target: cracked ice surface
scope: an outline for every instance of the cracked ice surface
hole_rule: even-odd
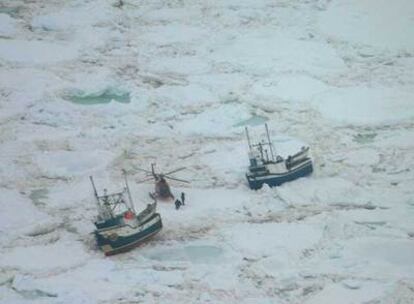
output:
[[[263,0],[231,1],[127,1],[118,9],[116,0],[93,1],[3,1],[0,6],[0,303],[316,303],[414,303],[414,189],[414,103],[414,3],[408,0],[389,1],[273,1]],[[177,212],[170,203],[158,203],[165,228],[149,242],[128,253],[106,258],[96,248],[92,233],[96,212],[88,177],[93,174],[99,190],[117,191],[122,188],[120,168],[130,171],[130,185],[136,207],[141,209],[149,202],[147,193],[153,189],[152,183],[136,183],[145,177],[137,168],[147,169],[154,160],[164,173],[185,165],[186,169],[175,176],[191,180],[191,185],[171,183],[174,194],[186,191],[188,203]],[[272,189],[248,190],[244,175],[248,162],[243,125],[250,124],[251,135],[265,135],[255,122],[267,120],[277,153],[284,156],[310,144],[315,164],[314,175]],[[110,102],[84,105],[71,102],[67,96],[100,96],[106,92],[129,95],[130,103]]]

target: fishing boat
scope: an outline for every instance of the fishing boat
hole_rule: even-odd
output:
[[[275,156],[273,144],[270,140],[269,131],[266,123],[265,126],[267,137],[267,142],[263,141],[256,144],[251,143],[247,127],[245,128],[249,149],[249,159],[250,163],[246,176],[250,188],[255,190],[261,188],[265,184],[269,185],[270,187],[277,186],[296,179],[310,175],[313,171],[313,163],[311,158],[309,155],[309,147],[303,147],[296,153],[287,157],[286,159],[279,155]]]
[[[103,195],[99,196],[92,177],[90,177],[96,201],[98,212],[98,216],[95,222],[96,229],[94,232],[98,247],[103,251],[106,256],[115,254],[129,250],[139,245],[144,241],[158,233],[162,228],[162,222],[161,217],[156,211],[156,200],[152,203],[147,205],[145,209],[137,214],[134,207],[125,171],[124,170],[125,185],[124,189],[120,192],[108,194],[105,188]]]

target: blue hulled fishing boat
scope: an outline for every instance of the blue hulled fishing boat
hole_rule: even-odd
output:
[[[156,211],[156,201],[149,205],[141,212],[137,214],[134,207],[125,172],[124,171],[125,183],[125,187],[122,192],[108,194],[104,189],[104,195],[98,196],[92,177],[90,177],[96,200],[98,211],[98,217],[95,223],[96,229],[94,232],[98,247],[107,255],[111,255],[126,251],[131,249],[157,233],[162,229],[162,221],[160,216]]]
[[[281,185],[283,183],[307,176],[313,172],[313,165],[312,160],[308,154],[309,152],[309,147],[302,147],[300,151],[293,155],[289,156],[285,159],[278,155],[274,158],[274,149],[269,136],[268,126],[265,123],[267,138],[267,142],[262,141],[257,144],[251,144],[247,127],[245,128],[249,147],[249,156],[250,164],[246,176],[250,188],[255,190],[261,188],[263,184],[267,184],[272,187]],[[269,147],[269,151],[265,148]]]

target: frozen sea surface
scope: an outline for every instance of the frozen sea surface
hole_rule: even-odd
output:
[[[414,86],[414,2],[409,0],[291,1],[250,0],[242,1],[124,1],[120,8],[118,0],[54,1],[3,0],[0,9],[0,303],[279,303],[284,304],[313,303],[414,303]],[[186,192],[186,205],[177,211],[170,202],[159,202],[164,228],[154,239],[127,253],[106,258],[96,247],[92,234],[96,212],[88,176],[93,175],[99,190],[118,191],[122,189],[121,167],[128,170],[135,206],[141,210],[149,201],[148,192],[153,191],[153,183],[139,183],[152,161],[164,172],[186,166],[176,177],[191,180],[191,185],[171,181],[173,193]],[[313,175],[272,189],[249,190],[244,176],[248,163],[244,126],[248,126],[252,137],[265,136],[264,121],[268,123],[277,154],[286,156],[309,144],[314,161]]]

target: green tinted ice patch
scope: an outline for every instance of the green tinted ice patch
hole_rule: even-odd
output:
[[[353,136],[353,141],[354,141],[361,144],[372,143],[377,135],[376,133],[358,133],[358,134]]]
[[[126,103],[130,103],[130,93],[122,91],[110,89],[105,90],[100,92],[92,93],[88,93],[81,91],[74,91],[70,93],[65,94],[64,98],[76,104],[85,105],[107,104],[113,101],[126,104]]]
[[[48,190],[43,188],[38,189],[32,190],[29,196],[29,197],[32,201],[34,205],[39,206],[44,206],[45,204],[45,200],[49,199],[48,198]]]
[[[258,115],[253,115],[253,116],[246,120],[241,121],[234,125],[234,127],[249,126],[255,126],[264,124],[268,119],[266,117]]]
[[[13,7],[0,7],[0,14],[6,14],[11,16],[12,17],[18,15],[18,14],[22,7],[20,6],[17,6]]]
[[[223,249],[215,246],[207,245],[187,245],[189,246],[180,247],[169,249],[165,249],[157,250],[157,252],[149,255],[149,258],[159,261],[187,261],[195,263],[210,263],[215,262],[220,259],[223,254]]]

